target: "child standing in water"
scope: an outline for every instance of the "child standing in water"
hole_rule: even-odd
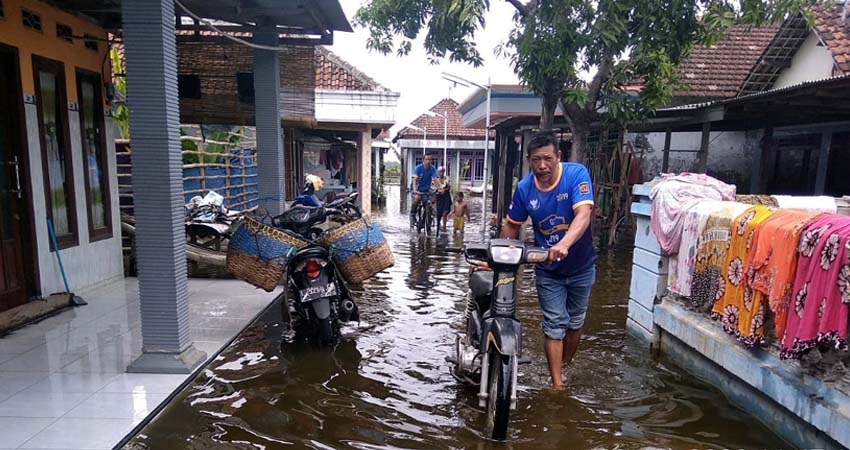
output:
[[[454,204],[453,219],[454,233],[458,232],[463,233],[465,225],[465,218],[469,219],[469,213],[468,206],[464,200],[464,193],[459,191],[456,195],[456,199]]]

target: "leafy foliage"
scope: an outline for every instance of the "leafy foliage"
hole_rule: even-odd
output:
[[[114,74],[122,74],[114,77],[116,90],[126,98],[127,89],[126,84],[126,79],[123,75],[125,72],[124,64],[119,53],[116,49],[110,49],[110,57]],[[125,104],[121,103],[116,105],[113,114],[115,120],[119,127],[122,139],[130,139],[129,114],[129,107]]]
[[[741,23],[755,26],[781,20],[790,15],[804,13],[809,5],[826,0],[526,0],[508,0],[516,9],[509,38],[497,51],[509,57],[516,74],[532,91],[544,97],[544,106],[554,109],[557,103],[565,113],[574,135],[587,136],[591,123],[600,120],[613,124],[620,124],[642,120],[659,107],[669,103],[677,85],[676,68],[694,45],[710,45],[717,42],[731,26]],[[387,54],[395,51],[402,55],[409,53],[413,40],[426,29],[425,50],[432,62],[447,57],[452,61],[463,61],[478,66],[483,62],[474,42],[474,32],[484,25],[489,2],[485,0],[370,0],[357,12],[356,23],[370,30],[369,48]],[[550,128],[552,115],[544,112],[541,128]],[[642,90],[628,89],[641,84]]]

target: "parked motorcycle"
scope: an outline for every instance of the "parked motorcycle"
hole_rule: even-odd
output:
[[[325,231],[324,227],[347,223],[360,217],[362,213],[355,203],[358,194],[354,193],[318,208],[296,204],[282,214],[272,218],[272,225],[292,233],[309,242],[309,245],[299,249],[290,259],[285,276],[283,299],[284,320],[288,321],[290,311],[288,297],[289,290],[294,294],[293,308],[298,319],[291,322],[296,335],[314,339],[322,344],[331,345],[338,341],[340,333],[340,322],[359,321],[359,311],[347,285],[337,269],[328,246],[318,242]]]
[[[466,331],[457,335],[454,354],[445,358],[453,365],[452,373],[457,380],[479,386],[479,406],[487,408],[487,435],[494,439],[503,441],[507,434],[510,411],[516,409],[518,364],[528,362],[522,359],[522,326],[516,315],[516,280],[521,264],[545,262],[549,254],[546,249],[528,246],[521,241],[509,239],[494,239],[488,244],[471,244],[461,248],[447,247],[446,252],[463,253],[470,264],[487,263],[492,270],[479,270],[472,273],[469,282],[470,290],[465,313]]]

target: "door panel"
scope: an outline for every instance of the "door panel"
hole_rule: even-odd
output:
[[[18,92],[16,55],[0,51],[0,111],[5,111],[0,116],[0,312],[27,302],[28,293],[24,254],[25,243],[22,233],[27,214],[22,187],[24,183],[20,140],[19,114],[21,97]]]

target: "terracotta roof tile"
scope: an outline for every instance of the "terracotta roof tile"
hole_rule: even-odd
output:
[[[762,27],[738,26],[732,28],[722,40],[712,47],[695,47],[679,67],[680,82],[685,86],[674,94],[678,98],[684,98],[689,100],[698,99],[702,101],[736,96],[750,72],[779,29],[779,24]]]
[[[458,109],[458,103],[449,98],[441,100],[429,110],[438,113],[448,116],[447,138],[460,140],[469,139],[483,139],[485,135],[483,129],[469,128],[464,127],[462,114]],[[424,114],[415,119],[411,124],[418,127],[428,129],[428,134],[437,138],[442,137],[444,126],[444,118],[439,116],[432,117]],[[406,127],[397,134],[404,138],[423,138],[423,132],[418,130]]]
[[[846,74],[850,74],[850,11],[846,11],[843,2],[832,6],[814,6],[815,20],[815,28],[818,34],[832,53],[835,59],[839,70]]]
[[[316,78],[316,88],[321,89],[347,91],[374,91],[385,92],[387,89],[352,65],[343,60],[324,47],[316,47],[316,65],[317,69]]]

